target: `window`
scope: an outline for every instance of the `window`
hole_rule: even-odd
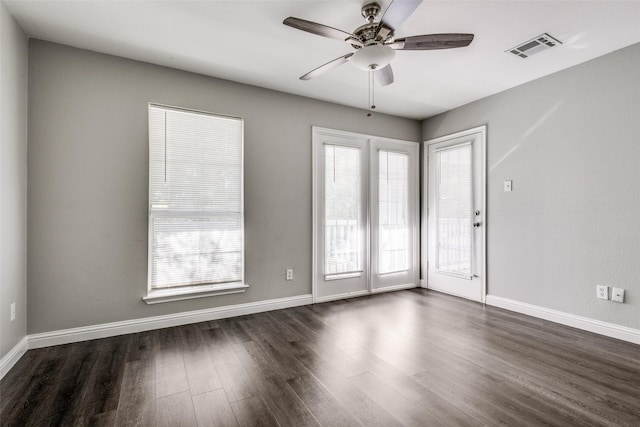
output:
[[[243,123],[242,119],[149,104],[149,259],[148,296],[144,300],[150,303],[244,291],[244,243],[243,184]]]
[[[326,276],[360,274],[362,269],[360,247],[360,199],[360,150],[356,148],[332,145],[326,144],[325,149],[325,264],[324,272]]]
[[[379,223],[379,260],[378,273],[383,274],[404,271],[409,268],[410,245],[409,238],[409,159],[408,154],[379,150],[379,177],[378,194],[379,211],[378,215]]]
[[[472,179],[473,175],[472,166],[472,148],[470,144],[466,143],[436,151],[437,170],[436,215],[437,220],[436,255],[436,269],[441,272],[449,273],[468,278],[471,277],[472,228],[473,215],[472,210],[473,195]]]

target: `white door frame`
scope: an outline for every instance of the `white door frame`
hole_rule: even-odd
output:
[[[481,229],[483,242],[482,243],[482,263],[477,267],[480,268],[481,290],[481,302],[485,304],[487,292],[487,285],[486,270],[487,260],[486,256],[487,238],[486,179],[487,170],[486,165],[486,125],[482,125],[477,127],[432,139],[424,141],[423,166],[423,183],[421,222],[421,287],[428,288],[427,266],[428,254],[428,243],[427,239],[428,223],[427,219],[428,201],[429,156],[429,146],[435,144],[467,136],[474,135],[478,135],[481,142],[481,164],[482,168],[481,179],[482,196],[481,209],[483,213],[483,223]]]
[[[367,295],[371,293],[370,269],[369,265],[370,255],[370,239],[369,190],[369,141],[368,136],[322,128],[312,127],[312,150],[312,223],[313,227],[312,250],[312,291],[313,303],[317,303]],[[363,281],[366,286],[362,289],[352,289],[338,294],[320,295],[318,284],[319,272],[324,270],[323,263],[319,263],[321,252],[317,248],[324,237],[318,230],[319,224],[322,220],[319,211],[318,201],[322,194],[322,184],[318,179],[322,168],[323,160],[317,151],[324,145],[324,139],[341,140],[339,145],[361,149],[360,158],[361,165],[368,165],[361,170],[363,175],[362,180],[363,214],[364,218],[363,227],[364,240],[363,245],[363,258],[362,273],[357,277],[349,278],[345,280]]]
[[[322,237],[318,235],[318,216],[316,206],[319,185],[317,181],[319,161],[316,155],[316,146],[321,135],[330,135],[339,137],[367,139],[369,142],[367,152],[367,163],[372,154],[368,154],[375,142],[383,143],[399,143],[403,145],[418,145],[418,142],[382,137],[359,133],[338,130],[316,126],[312,126],[312,248],[312,297],[313,303],[325,302],[334,299],[343,299],[347,297],[354,297],[376,293],[419,287],[420,266],[419,241],[421,216],[419,210],[419,176],[415,176],[416,184],[413,196],[418,201],[415,205],[414,222],[411,229],[414,234],[412,253],[412,263],[415,274],[413,284],[386,287],[384,288],[372,289],[372,283],[370,279],[372,272],[370,247],[371,225],[370,198],[369,171],[365,182],[367,199],[366,209],[368,209],[366,227],[366,274],[368,285],[365,291],[351,293],[347,295],[337,295],[333,297],[318,298],[318,272],[321,267],[318,263],[317,242]],[[419,155],[416,154],[415,167],[418,175]]]

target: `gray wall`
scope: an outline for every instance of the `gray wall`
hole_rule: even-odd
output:
[[[29,72],[28,239],[29,333],[34,333],[226,305],[306,294],[311,293],[311,129],[313,125],[416,141],[420,140],[420,124],[416,121],[382,115],[367,118],[364,111],[254,87],[36,40],[30,40]],[[147,102],[154,102],[244,117],[245,121],[246,278],[251,287],[246,293],[147,306],[141,299],[146,294],[147,272],[147,223],[148,167]],[[294,282],[284,281],[284,274],[287,267],[295,268]]]
[[[27,314],[26,265],[27,181],[27,132],[27,37],[10,14],[4,4],[0,1],[0,358],[6,355],[26,334]],[[9,309],[12,302],[16,303],[16,319],[11,323]]]
[[[640,43],[591,61],[425,120],[422,124],[422,135],[424,140],[484,124],[488,124],[488,179],[487,190],[488,212],[488,287],[489,294],[634,328],[640,328],[640,135]],[[626,288],[626,304],[595,299],[597,284]],[[503,180],[513,180],[513,193],[503,193]]]

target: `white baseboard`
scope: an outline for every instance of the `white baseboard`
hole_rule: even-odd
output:
[[[397,285],[374,289],[370,291],[368,290],[364,290],[333,295],[328,296],[316,297],[315,303],[321,303],[345,299],[360,297],[375,294],[416,288],[417,286],[414,284],[400,284],[402,285]]]
[[[25,336],[4,356],[0,360],[0,379],[2,379],[9,371],[20,359],[26,352],[28,348],[28,337]]]
[[[640,344],[640,330],[597,320],[550,309],[496,296],[486,295],[486,305],[493,306],[524,314],[583,330],[618,339],[636,344]]]
[[[369,290],[361,290],[363,291],[349,292],[341,294],[326,296],[316,297],[315,303],[321,303],[339,300],[344,299],[359,297],[363,296],[370,295]]]
[[[374,289],[372,291],[373,294],[388,292],[398,291],[400,290],[413,289],[417,287],[416,285],[412,283],[413,284],[404,284],[385,287]]]
[[[251,314],[312,304],[312,295],[303,295],[248,303],[186,312],[101,324],[28,335],[28,348],[32,349],[102,338],[182,325]]]

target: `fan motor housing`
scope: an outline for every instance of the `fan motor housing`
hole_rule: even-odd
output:
[[[357,28],[353,33],[357,39],[361,41],[365,45],[372,44],[370,43],[375,42],[376,34],[378,26],[378,23],[367,23]]]
[[[371,45],[377,44],[381,44],[389,40],[393,35],[393,31],[384,25],[378,22],[374,22],[376,17],[380,14],[381,8],[379,3],[373,2],[364,5],[361,10],[362,15],[368,22],[362,25],[352,32],[355,38],[361,42],[362,46],[356,44],[352,44],[353,47],[357,49]]]
[[[361,10],[362,15],[367,21],[372,22],[379,14],[381,10],[380,4],[373,2],[374,3],[369,3],[364,5]]]

